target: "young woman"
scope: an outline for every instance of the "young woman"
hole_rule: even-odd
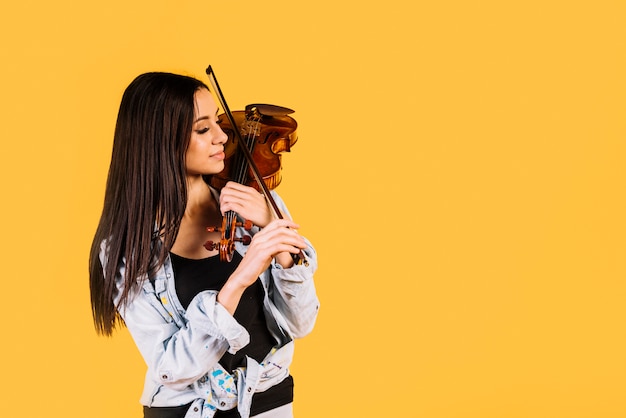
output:
[[[126,88],[119,110],[102,214],[90,252],[90,282],[92,309],[97,332],[109,336],[118,325],[126,325],[148,366],[142,400],[145,418],[182,417],[292,417],[293,380],[289,372],[293,351],[293,340],[309,333],[315,323],[319,304],[312,276],[317,267],[316,253],[309,241],[297,233],[298,225],[292,221],[283,200],[272,190],[271,194],[285,219],[274,219],[264,196],[251,187],[231,182],[218,191],[208,185],[207,178],[223,170],[226,136],[219,126],[218,108],[206,84],[191,77],[157,72],[140,75]],[[238,242],[231,262],[220,261],[218,250],[208,250],[202,245],[209,240],[220,242],[219,232],[209,232],[206,227],[221,225],[222,214],[230,210],[254,224],[251,242],[246,246]],[[292,255],[304,252],[308,264],[294,264]]]

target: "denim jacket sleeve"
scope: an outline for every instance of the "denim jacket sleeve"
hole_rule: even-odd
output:
[[[319,303],[313,278],[318,265],[317,254],[311,243],[305,238],[307,246],[303,251],[307,262],[287,269],[282,268],[280,264],[273,262],[270,268],[263,274],[267,279],[267,289],[271,302],[270,309],[283,328],[287,329],[293,338],[299,338],[303,337],[311,332],[316,321],[319,308]],[[290,216],[288,209],[279,195],[272,191],[272,195],[277,205],[285,215]]]
[[[269,297],[273,303],[272,308],[278,310],[280,315],[273,314],[285,322],[280,325],[289,330],[292,338],[299,338],[303,337],[311,332],[315,323],[319,307],[319,303],[312,275],[317,266],[317,260],[314,248],[310,245],[303,251],[309,266],[299,265],[293,266],[288,269],[284,269],[275,262],[269,272],[271,279],[268,289]]]
[[[168,259],[155,275],[154,280],[143,280],[141,287],[126,306],[120,308],[119,312],[144,359],[148,367],[148,378],[176,390],[182,390],[207,373],[218,361],[227,350],[233,354],[249,343],[249,336],[247,332],[217,300],[217,291],[205,291],[198,294],[191,302],[185,313],[178,304],[178,300],[170,293],[174,286],[168,283],[172,278],[171,263]],[[119,296],[122,289],[125,266],[123,262],[118,271],[117,283]]]

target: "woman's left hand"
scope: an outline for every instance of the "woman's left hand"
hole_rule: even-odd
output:
[[[220,196],[220,210],[222,214],[229,210],[236,212],[240,217],[251,222],[258,227],[262,228],[268,225],[274,218],[267,203],[265,196],[252,187],[235,182],[230,181],[221,189]]]

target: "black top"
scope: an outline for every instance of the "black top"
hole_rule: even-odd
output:
[[[259,278],[244,291],[233,317],[247,330],[250,336],[250,343],[234,354],[226,352],[219,361],[226,370],[232,372],[239,367],[245,366],[245,357],[248,356],[260,363],[270,351],[276,342],[267,328],[263,306],[265,292],[261,282]],[[175,288],[178,298],[185,310],[198,293],[207,290],[219,291],[242,260],[240,253],[234,252],[232,262],[222,262],[218,255],[199,260],[186,258],[170,253],[175,277]],[[257,393],[253,396],[251,415],[255,415],[292,402],[293,398],[293,380],[290,376],[282,382],[264,392]],[[231,411],[217,411],[215,417],[240,417],[235,409]]]

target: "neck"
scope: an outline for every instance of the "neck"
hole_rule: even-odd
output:
[[[188,193],[186,209],[184,217],[182,221],[193,221],[197,220],[202,221],[206,221],[208,216],[211,220],[217,212],[219,214],[218,204],[209,187],[200,177],[199,180],[193,179],[194,180],[188,179],[187,186],[187,193]]]
[[[188,196],[186,210],[181,222],[179,232],[172,248],[172,252],[188,258],[201,258],[211,254],[204,249],[203,245],[209,237],[215,241],[220,240],[216,233],[208,233],[207,227],[221,226],[222,216],[219,210],[218,204],[209,187],[201,178],[200,181],[188,181]]]

